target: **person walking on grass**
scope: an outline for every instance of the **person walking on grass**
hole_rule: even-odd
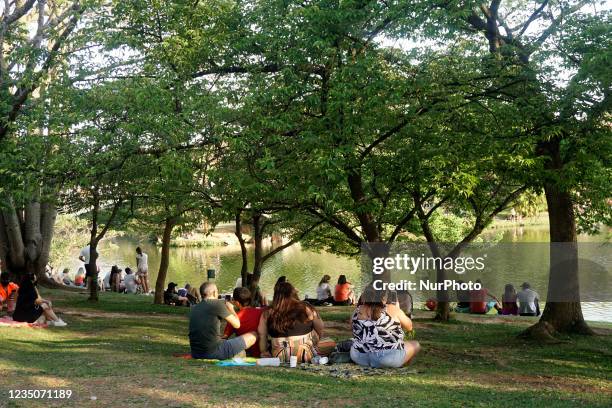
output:
[[[137,271],[136,275],[139,279],[143,288],[144,294],[149,294],[148,268],[148,255],[142,251],[141,247],[136,247],[136,254]]]
[[[234,305],[224,300],[218,299],[218,288],[213,282],[205,282],[200,286],[201,302],[191,308],[189,323],[189,338],[192,358],[199,359],[217,359],[222,360],[231,358],[254,345],[257,339],[256,332],[250,332],[227,340],[221,339],[221,321],[225,321],[235,329],[241,328],[241,322],[234,309]]]

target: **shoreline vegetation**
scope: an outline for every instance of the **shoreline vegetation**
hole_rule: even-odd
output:
[[[56,234],[53,241],[50,261],[51,265],[62,264],[84,245],[88,235],[87,222],[73,215],[65,214],[58,216],[56,223]],[[180,235],[173,238],[170,246],[174,248],[206,248],[225,247],[229,249],[234,248],[239,248],[239,242],[233,231],[234,225],[221,223],[211,231],[206,232],[196,231]],[[529,217],[525,217],[520,221],[509,221],[509,214],[502,214],[494,220],[492,224],[483,232],[483,236],[512,228],[540,226],[544,227],[548,225],[547,212],[541,212],[536,215]],[[134,237],[140,241],[148,241],[153,243],[157,248],[161,248],[161,242],[157,239],[151,240],[150,236],[136,234],[134,231],[120,231],[110,230],[108,234],[101,242],[109,242],[121,237]],[[243,232],[243,236],[247,245],[252,244],[252,236],[247,232]]]
[[[0,389],[23,388],[57,388],[73,390],[72,399],[60,401],[7,401],[9,406],[74,406],[85,407],[108,406],[118,402],[131,407],[208,406],[282,407],[287,406],[421,406],[425,400],[429,406],[463,406],[486,405],[522,407],[607,407],[612,396],[612,336],[612,324],[589,322],[599,335],[591,337],[565,336],[560,343],[545,346],[519,338],[518,334],[537,320],[493,316],[455,315],[449,324],[432,322],[433,312],[417,310],[414,317],[416,338],[424,348],[414,365],[397,370],[367,370],[351,364],[290,368],[258,367],[217,367],[198,361],[175,358],[172,354],[189,352],[187,334],[187,308],[152,305],[148,297],[131,297],[110,293],[101,293],[99,302],[93,306],[83,294],[43,289],[42,295],[50,298],[59,314],[70,326],[62,329],[2,328],[0,336],[5,352],[0,360]],[[326,335],[340,341],[351,336],[349,318],[352,311],[350,307],[319,308],[326,325]]]
[[[239,248],[239,241],[231,230],[235,227],[231,224],[221,223],[211,231],[206,233],[199,231],[189,233],[173,238],[170,247],[181,248],[197,247],[201,248],[214,247],[235,247]],[[502,215],[494,220],[494,222],[483,232],[483,236],[500,230],[532,226],[548,226],[547,212],[543,212],[531,217],[526,217],[519,221],[513,221],[509,220],[507,215]],[[248,232],[242,232],[247,245],[252,244],[252,237]],[[161,247],[161,242],[157,239],[154,243],[157,247]],[[130,235],[128,232],[123,235]]]

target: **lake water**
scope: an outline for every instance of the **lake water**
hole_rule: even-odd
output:
[[[329,274],[334,282],[340,274],[346,275],[349,280],[359,286],[361,274],[358,260],[340,257],[327,253],[319,253],[302,250],[298,244],[281,252],[269,260],[264,266],[260,285],[265,294],[270,298],[274,284],[279,276],[284,275],[299,291],[301,296],[307,295],[314,297],[316,287],[322,275]],[[198,284],[206,280],[206,270],[212,268],[216,270],[216,282],[221,292],[231,292],[240,273],[241,259],[239,247],[229,246],[227,247],[189,248],[170,248],[171,259],[167,283],[174,280],[181,288],[185,283]],[[122,268],[130,265],[135,270],[135,246],[140,245],[149,256],[150,286],[154,286],[160,259],[160,248],[148,243],[139,243],[127,237],[121,237],[104,241],[100,248],[100,264],[103,274],[115,263]],[[502,242],[546,242],[548,238],[548,228],[530,226],[494,230],[491,234],[503,234]],[[520,259],[509,259],[504,278],[517,286],[527,279],[535,290],[546,286],[549,277],[546,271],[534,273],[525,268],[520,273],[518,268],[510,267],[520,263]],[[612,302],[593,302],[583,304],[583,311],[586,319],[612,322]],[[505,281],[486,282],[488,288],[500,298]],[[590,241],[601,242],[603,237],[581,236],[579,241]],[[609,285],[611,281],[609,270],[602,284]],[[543,251],[542,257],[547,258],[548,254]],[[545,290],[539,290],[540,294],[545,294]],[[525,272],[530,274],[525,280]],[[417,297],[414,301],[423,301]]]

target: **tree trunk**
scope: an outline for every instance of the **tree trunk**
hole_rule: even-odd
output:
[[[169,265],[170,255],[169,257],[172,230],[176,224],[176,218],[170,217],[165,220],[164,229],[162,237],[162,247],[160,265],[155,287],[154,304],[164,304],[164,298],[163,294]]]
[[[560,186],[560,182],[553,179],[544,183],[544,187],[548,210],[549,219],[550,249],[550,268],[547,301],[545,309],[539,322],[525,331],[522,335],[542,340],[553,340],[553,336],[556,332],[593,335],[593,331],[588,326],[583,317],[580,300],[577,236],[574,208],[570,192]],[[550,159],[547,164],[547,170],[558,171],[562,169],[564,164],[560,152],[560,139],[554,139],[540,146],[540,151],[545,153]]]
[[[45,268],[48,263],[56,216],[55,197],[48,197],[42,202],[36,193],[33,198],[23,207],[16,207],[12,197],[7,197],[4,201],[4,208],[0,213],[0,258],[2,262],[2,269],[9,272],[14,280],[18,281],[23,273],[35,273],[42,286],[57,288],[66,288],[45,277]]]
[[[540,321],[535,325],[529,328],[524,334],[537,339],[549,340],[557,332],[561,333],[594,334],[584,320],[581,307],[579,288],[578,254],[575,219],[573,211],[573,205],[570,194],[557,188],[555,184],[546,184],[545,191],[548,208],[551,245],[550,250],[550,267],[547,297],[547,302]],[[560,245],[555,243],[565,243]]]
[[[262,218],[262,214],[255,214],[252,219],[253,223],[254,255],[254,263],[252,272],[253,274],[252,287],[254,290],[255,284],[259,283],[262,271],[263,259],[263,237]]]
[[[235,234],[239,242],[241,250],[241,256],[242,260],[241,269],[241,274],[242,286],[246,287],[247,278],[248,270],[248,254],[247,250],[246,243],[242,234],[242,219],[241,221],[242,212],[240,210],[236,212],[235,223]]]
[[[434,320],[444,322],[448,322],[450,318],[450,306],[449,302],[448,291],[444,289],[438,289],[436,295],[437,295],[436,310]],[[425,216],[421,207],[421,203],[414,201],[419,207],[420,211],[418,211],[419,217],[421,221],[421,228],[432,252],[432,255],[437,258],[442,258],[439,248],[429,224],[429,220]],[[446,270],[443,268],[436,267],[436,282],[441,285],[446,279]]]
[[[98,242],[94,237],[90,241],[90,253],[89,262],[87,266],[88,276],[89,274],[91,282],[88,282],[90,295],[88,299],[90,301],[96,302],[99,300],[98,293],[98,281],[97,258],[98,258],[97,247]],[[96,230],[92,229],[92,236],[96,236],[94,231]]]

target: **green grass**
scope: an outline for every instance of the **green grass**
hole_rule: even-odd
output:
[[[99,304],[91,305],[84,295],[58,292],[44,292],[42,296],[49,297],[68,323],[69,327],[44,329],[0,328],[0,406],[147,406],[151,407],[232,406],[375,406],[398,407],[422,406],[451,407],[462,406],[537,407],[610,406],[612,395],[612,343],[609,326],[603,325],[606,335],[591,337],[571,337],[564,345],[542,346],[517,339],[516,335],[533,321],[485,316],[464,316],[448,324],[432,323],[427,312],[418,312],[415,321],[417,338],[424,348],[410,371],[378,370],[375,375],[344,379],[289,368],[219,368],[196,361],[174,358],[171,353],[188,351],[186,309],[151,305],[151,297],[120,295],[103,293]],[[35,400],[8,400],[8,389],[58,389],[72,389],[73,397],[67,401]],[[329,334],[337,339],[350,338],[349,308],[321,308],[323,318],[330,323]]]

